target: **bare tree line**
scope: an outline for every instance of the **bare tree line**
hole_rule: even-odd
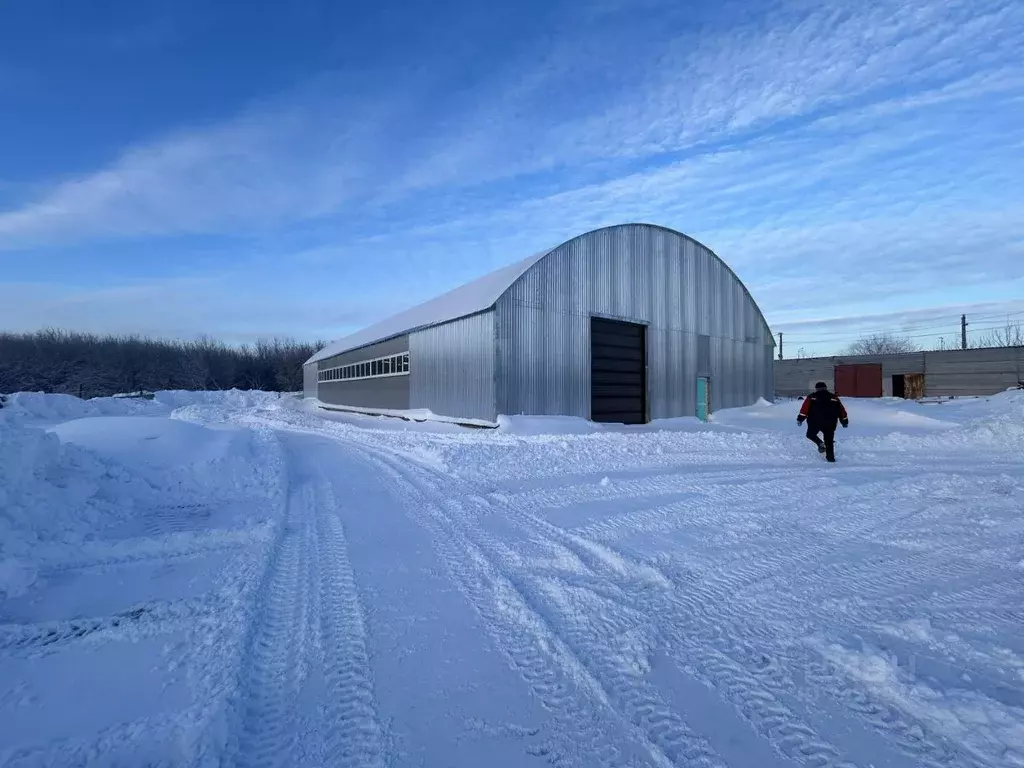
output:
[[[286,339],[259,340],[253,344],[231,346],[208,337],[192,341],[165,341],[136,336],[103,336],[51,329],[32,333],[0,333],[0,392],[36,391],[71,394],[85,398],[144,390],[153,391],[165,389],[212,390],[237,388],[271,391],[300,391],[302,387],[302,364],[324,344],[319,342],[307,343]]]
[[[943,349],[961,349],[962,339],[958,335],[940,339],[930,348],[918,344],[914,338],[893,333],[876,333],[859,339],[844,350],[845,355],[863,355],[896,354],[921,351],[933,351]],[[968,335],[968,348],[975,349],[1024,346],[1024,325],[1007,321],[1004,328],[989,329],[984,335]]]

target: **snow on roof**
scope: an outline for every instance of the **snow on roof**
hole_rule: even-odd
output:
[[[517,279],[542,258],[549,253],[550,249],[494,271],[416,306],[380,321],[344,338],[332,342],[309,359],[306,365],[419,329],[440,324],[490,309],[498,299]]]

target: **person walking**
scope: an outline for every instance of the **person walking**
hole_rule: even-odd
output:
[[[847,428],[849,424],[848,414],[838,396],[829,391],[827,384],[823,382],[816,382],[815,392],[806,397],[801,407],[797,420],[798,426],[807,421],[807,430],[806,437],[817,445],[819,453],[824,453],[828,462],[835,462],[835,449],[834,442],[837,425],[841,424],[843,428]]]

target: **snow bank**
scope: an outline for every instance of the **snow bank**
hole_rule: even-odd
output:
[[[37,576],[37,568],[29,561],[13,557],[0,558],[0,597],[17,597],[27,593],[28,589],[35,583]]]
[[[99,533],[133,513],[138,499],[152,498],[153,488],[124,469],[74,445],[63,445],[57,436],[37,429],[20,427],[16,420],[0,417],[0,593],[9,595],[20,594],[34,582],[33,557],[39,545],[45,543],[75,544]],[[64,404],[58,401],[53,409],[45,409],[50,416]]]
[[[156,508],[186,508],[228,502],[243,506],[252,499],[271,504],[282,492],[283,461],[273,433],[265,429],[244,429],[213,424],[203,427],[174,417],[197,402],[242,407],[278,401],[274,393],[203,393],[159,393],[155,401],[108,397],[85,401],[71,396],[21,393],[10,396],[0,414],[0,597],[21,595],[35,584],[41,557],[53,563],[87,541],[125,536],[139,518]]]
[[[188,489],[191,496],[201,494],[206,499],[243,495],[251,484],[253,469],[261,464],[262,457],[255,457],[254,435],[250,431],[223,425],[206,426],[172,418],[134,417],[94,417],[70,421],[49,429],[64,442],[87,449],[108,463],[132,467],[135,476],[143,478],[155,488],[168,489]]]
[[[294,399],[294,395],[283,393],[231,389],[223,391],[160,391],[155,394],[155,401],[160,404],[175,409],[192,406],[213,405],[223,408],[247,408],[264,407],[290,399]]]
[[[503,434],[525,437],[536,436],[583,435],[622,433],[632,434],[653,431],[702,432],[721,431],[722,426],[715,422],[704,422],[695,417],[682,417],[655,419],[646,424],[630,425],[611,423],[596,423],[580,417],[556,416],[527,416],[523,415],[509,416],[498,416],[498,431]]]
[[[459,425],[472,427],[493,428],[496,423],[481,419],[452,417],[435,414],[430,409],[382,409],[328,404],[315,399],[312,403],[315,407],[328,411],[372,417],[386,417],[421,423],[432,422],[430,423]]]
[[[891,403],[872,403],[864,401],[862,414],[868,417],[867,430],[850,430],[856,448],[873,451],[905,451],[909,448],[928,449],[936,453],[960,453],[977,450],[1000,454],[1024,455],[1024,391],[1012,390],[985,398],[969,398],[931,403],[910,403],[898,401]],[[851,425],[856,420],[851,410]]]
[[[510,416],[502,415],[497,418],[498,430],[505,434],[524,436],[561,434],[565,435],[582,434],[591,434],[602,430],[604,426],[579,417],[545,416],[528,416],[522,415]]]
[[[23,392],[9,395],[2,410],[5,421],[23,424],[55,424],[74,419],[105,416],[165,416],[177,409],[196,406],[216,406],[220,408],[247,408],[264,407],[294,397],[286,394],[255,391],[229,390],[225,391],[158,391],[152,400],[115,396],[84,400],[72,395]]]
[[[3,419],[8,422],[43,424],[64,422],[71,419],[95,416],[158,414],[167,414],[171,410],[165,405],[148,400],[120,398],[99,398],[84,400],[71,395],[34,393],[17,393],[9,396],[3,410]]]

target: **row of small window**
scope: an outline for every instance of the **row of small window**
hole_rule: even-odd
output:
[[[409,373],[409,352],[401,354],[324,370],[318,371],[318,382],[340,381],[387,376],[403,375]]]

